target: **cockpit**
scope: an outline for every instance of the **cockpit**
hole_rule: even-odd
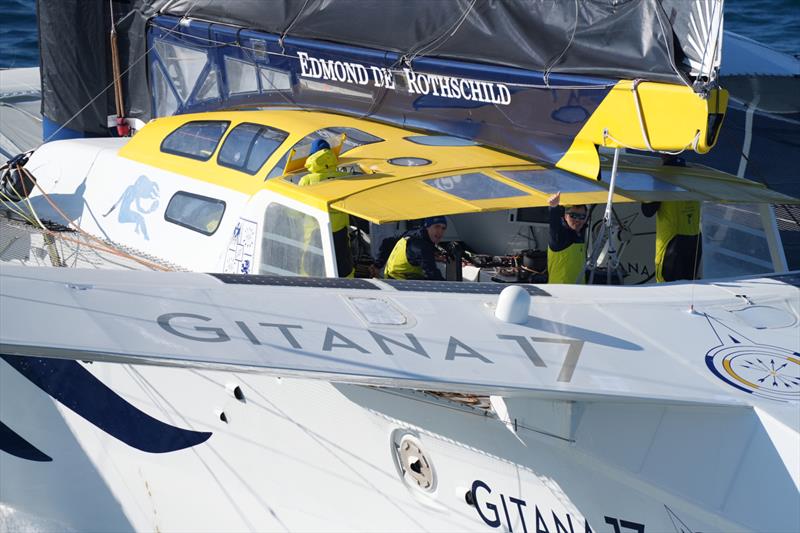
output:
[[[615,166],[613,151],[599,151],[599,175],[591,178],[501,152],[460,137],[411,131],[387,125],[333,114],[290,110],[231,112],[159,119],[140,132],[118,152],[122,157],[160,169],[165,174],[159,185],[163,197],[170,193],[163,220],[186,229],[186,244],[207,254],[191,268],[250,274],[325,277],[374,277],[383,271],[386,252],[432,217],[445,216],[446,232],[432,253],[441,276],[445,280],[502,283],[551,283],[548,258],[553,223],[550,199],[558,193],[560,206],[586,206],[578,282],[601,284],[642,284],[658,280],[659,216],[647,216],[642,205],[690,203],[697,205],[697,253],[691,266],[694,277],[706,278],[780,271],[780,253],[771,205],[795,201],[754,182],[697,165],[667,164],[657,157],[621,153]],[[335,156],[333,174],[306,185],[311,146],[322,140]],[[145,243],[153,255],[164,255],[159,242]],[[347,219],[345,240],[335,226]],[[172,245],[165,240],[163,249],[170,254]]]

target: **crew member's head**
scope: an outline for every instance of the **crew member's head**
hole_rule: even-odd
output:
[[[588,213],[587,206],[583,204],[578,204],[580,205],[565,206],[564,219],[567,225],[573,230],[577,232],[581,231],[586,223]]]
[[[424,218],[423,225],[427,232],[430,239],[434,244],[438,244],[443,237],[447,227],[447,222],[445,216],[436,216],[432,217]]]
[[[330,145],[326,140],[322,139],[317,139],[312,142],[310,150],[309,155],[311,155],[321,150],[326,149],[330,149]]]

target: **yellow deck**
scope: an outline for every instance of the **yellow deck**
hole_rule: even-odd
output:
[[[413,219],[442,214],[446,215],[530,207],[545,206],[551,191],[522,184],[497,172],[504,170],[548,170],[531,161],[482,146],[427,146],[414,143],[405,138],[418,133],[371,121],[323,112],[292,110],[265,110],[261,111],[226,111],[169,117],[155,120],[142,129],[118,154],[123,157],[161,169],[252,195],[265,188],[319,209],[337,209],[377,223]],[[231,122],[228,131],[242,122],[262,124],[287,132],[288,136],[254,176],[216,164],[217,156],[225,137],[208,160],[201,161],[161,152],[160,145],[165,137],[184,123],[200,120],[223,120]],[[627,190],[622,183],[618,185],[615,202],[666,200],[695,200],[725,202],[755,202],[788,203],[795,200],[769,190],[761,184],[702,167],[663,167],[656,158],[624,157],[620,168],[621,172],[649,174],[680,189],[667,191],[651,190]],[[265,180],[267,175],[289,149],[309,134],[326,127],[352,127],[379,137],[385,141],[355,147],[340,158],[340,164],[358,167],[360,174],[325,181],[313,186],[299,187],[291,181],[292,175]],[[444,177],[443,185],[452,182],[452,176],[482,173],[507,196],[489,198],[467,199],[431,185],[425,181]],[[607,198],[607,184],[572,174],[571,179],[584,180],[589,192],[570,192],[565,183],[561,203],[604,203]],[[430,165],[409,167],[392,165],[388,160],[402,157],[415,157],[430,160]]]

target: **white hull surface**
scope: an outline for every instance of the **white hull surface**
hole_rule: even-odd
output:
[[[380,282],[327,280],[338,289],[252,284],[200,274],[124,273],[3,266],[0,306],[4,360],[0,362],[0,410],[5,450],[0,453],[0,507],[3,529],[102,531],[424,530],[587,531],[798,531],[800,353],[797,275],[743,281],[629,288],[548,286],[546,294],[534,291],[526,324],[510,324],[494,318],[495,295],[404,291]],[[355,300],[368,298],[390,305],[407,319],[404,324],[366,324]],[[402,387],[494,394],[491,412]],[[397,448],[414,447],[401,468]],[[136,361],[177,367],[107,362]],[[351,383],[371,383],[393,388],[375,388]],[[414,481],[413,469],[422,471],[420,484]]]

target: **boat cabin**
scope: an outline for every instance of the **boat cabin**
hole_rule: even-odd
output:
[[[38,186],[28,201],[38,217],[67,226],[73,223],[88,233],[192,270],[248,274],[339,277],[330,213],[347,213],[350,219],[350,245],[356,276],[367,277],[383,243],[393,241],[425,217],[444,215],[449,223],[441,251],[443,273],[451,280],[510,282],[547,282],[548,198],[560,190],[562,204],[588,204],[588,246],[592,259],[588,272],[598,266],[615,272],[594,281],[633,284],[653,279],[654,221],[640,215],[641,202],[685,200],[704,201],[705,277],[780,270],[780,249],[769,204],[794,201],[757,183],[699,166],[664,166],[659,158],[625,154],[620,157],[613,195],[609,195],[612,154],[601,153],[602,169],[597,179],[590,179],[482,146],[463,138],[415,132],[371,121],[329,113],[295,110],[256,110],[173,116],[154,120],[129,139],[82,139],[48,143],[35,152],[26,168],[36,177]],[[307,186],[300,186],[311,144],[318,139],[326,140],[338,157],[340,176]],[[611,232],[599,232],[609,197],[612,205]]]

